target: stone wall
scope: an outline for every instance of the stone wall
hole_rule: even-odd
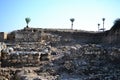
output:
[[[113,46],[120,47],[119,44],[120,46],[120,30],[119,29],[115,31],[110,30],[105,33],[104,34],[103,39],[102,37],[102,41],[105,45],[106,44],[110,46]]]
[[[36,40],[36,42],[40,40],[42,38],[40,36],[42,35],[38,32],[34,33],[36,32],[30,32],[32,33],[28,32],[17,32],[15,35],[15,41],[23,42],[27,42],[25,41],[30,42],[35,42]]]
[[[60,31],[56,31],[54,32],[50,32],[58,35],[62,38],[61,39],[60,41],[66,42],[67,41],[75,43],[85,44],[88,43],[93,43],[97,44],[102,43],[102,38],[103,40],[104,34],[102,32],[96,33],[98,32],[86,32],[78,31],[68,32]]]
[[[110,43],[117,44],[120,40],[120,33],[119,33],[120,31],[119,30],[114,32],[113,32],[109,30],[110,31],[100,32],[90,32],[86,31],[72,30],[67,30],[53,29],[49,29],[33,28],[27,28],[25,29],[14,31],[9,34],[8,35],[7,39],[10,43],[10,41],[23,42],[40,42],[44,41],[48,42],[46,41],[56,44],[60,43],[58,44],[71,43],[79,43],[83,44],[86,43],[84,44],[88,43],[101,44],[112,44]],[[5,36],[1,36],[1,40],[4,40],[6,37]]]
[[[35,53],[29,52],[22,52],[22,50],[19,54],[19,52],[8,54],[10,53],[6,53],[2,52],[1,55],[1,66],[4,67],[13,67],[11,66],[16,67],[25,67],[23,66],[27,67],[34,66],[39,66],[41,61],[47,61],[45,60],[49,61],[49,55],[47,54],[43,55],[45,54],[40,54],[39,52]]]
[[[98,44],[102,42],[103,34],[101,33],[96,33],[82,32],[75,32],[74,31],[73,36],[74,39],[79,41],[79,43],[94,43]]]
[[[7,33],[3,32],[0,32],[0,41],[3,41],[7,39]]]
[[[103,32],[92,32],[72,30],[65,30],[49,29],[33,28],[27,28],[25,29],[14,31],[8,34],[7,40],[10,42],[14,41],[17,42],[40,42],[44,40],[45,41],[57,42],[63,44],[68,42],[69,44],[69,42],[73,43],[71,42],[84,43],[99,43],[97,44],[104,42],[103,39],[105,37]]]
[[[0,42],[0,67],[1,65],[1,51],[6,48],[6,44],[2,42]]]

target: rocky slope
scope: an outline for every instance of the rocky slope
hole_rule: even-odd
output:
[[[54,60],[43,66],[39,69],[37,71],[38,75],[40,73],[49,73],[47,74],[54,76],[58,76],[56,77],[60,79],[58,80],[119,80],[120,78],[120,63],[119,65],[120,58],[119,60],[120,54],[120,49],[116,48],[105,48],[99,45],[92,44],[88,44],[80,46],[82,45],[67,46],[61,47],[59,48],[63,49],[64,56],[61,58]],[[50,78],[49,80],[51,80]]]
[[[6,78],[6,80],[119,80],[120,78],[120,63],[119,65],[120,57],[120,48],[110,47],[104,47],[100,45],[92,44],[87,44],[83,45],[77,44],[73,44],[75,45],[59,46],[58,46],[48,50],[54,50],[54,51],[49,58],[51,59],[48,61],[42,61],[42,64],[39,66],[34,68],[34,67],[13,68],[1,68],[0,75],[1,80],[4,78]]]

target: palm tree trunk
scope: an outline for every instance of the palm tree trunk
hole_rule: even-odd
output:
[[[26,27],[27,29],[28,27],[28,23]]]
[[[104,20],[103,22],[103,33],[104,31]]]
[[[73,21],[71,25],[71,30],[73,30]]]

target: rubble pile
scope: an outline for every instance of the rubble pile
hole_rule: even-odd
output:
[[[33,43],[25,44],[22,43],[18,45],[13,47],[9,47],[3,50],[1,50],[2,55],[1,56],[1,62],[2,62],[1,66],[9,67],[11,67],[5,70],[4,70],[1,68],[0,78],[2,79],[9,80],[119,80],[120,78],[120,63],[119,65],[120,57],[120,48],[112,47],[106,47],[101,45],[95,44],[86,44],[82,45],[78,44],[64,45],[52,46],[49,44],[43,42],[42,44],[40,43]],[[31,67],[30,69],[22,68],[24,67]],[[33,69],[31,68],[35,67],[38,69]],[[15,68],[15,70],[10,68]],[[26,47],[29,46],[30,48]]]
[[[47,72],[52,75],[59,75],[61,79],[61,80],[65,80],[65,78],[69,80],[75,79],[80,80],[119,80],[120,78],[120,63],[119,65],[120,58],[119,60],[120,53],[120,49],[118,48],[106,48],[99,45],[92,44],[88,44],[86,45],[80,45],[70,46],[62,47],[64,51],[64,55],[63,57],[53,61],[46,65],[40,68],[40,72]],[[70,77],[65,77],[68,76]]]

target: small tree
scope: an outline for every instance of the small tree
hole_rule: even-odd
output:
[[[25,20],[27,24],[27,26],[26,26],[28,29],[28,25],[31,20],[28,16],[26,19],[25,17]]]
[[[100,24],[98,22],[98,32],[100,28],[100,26],[99,28]]]

